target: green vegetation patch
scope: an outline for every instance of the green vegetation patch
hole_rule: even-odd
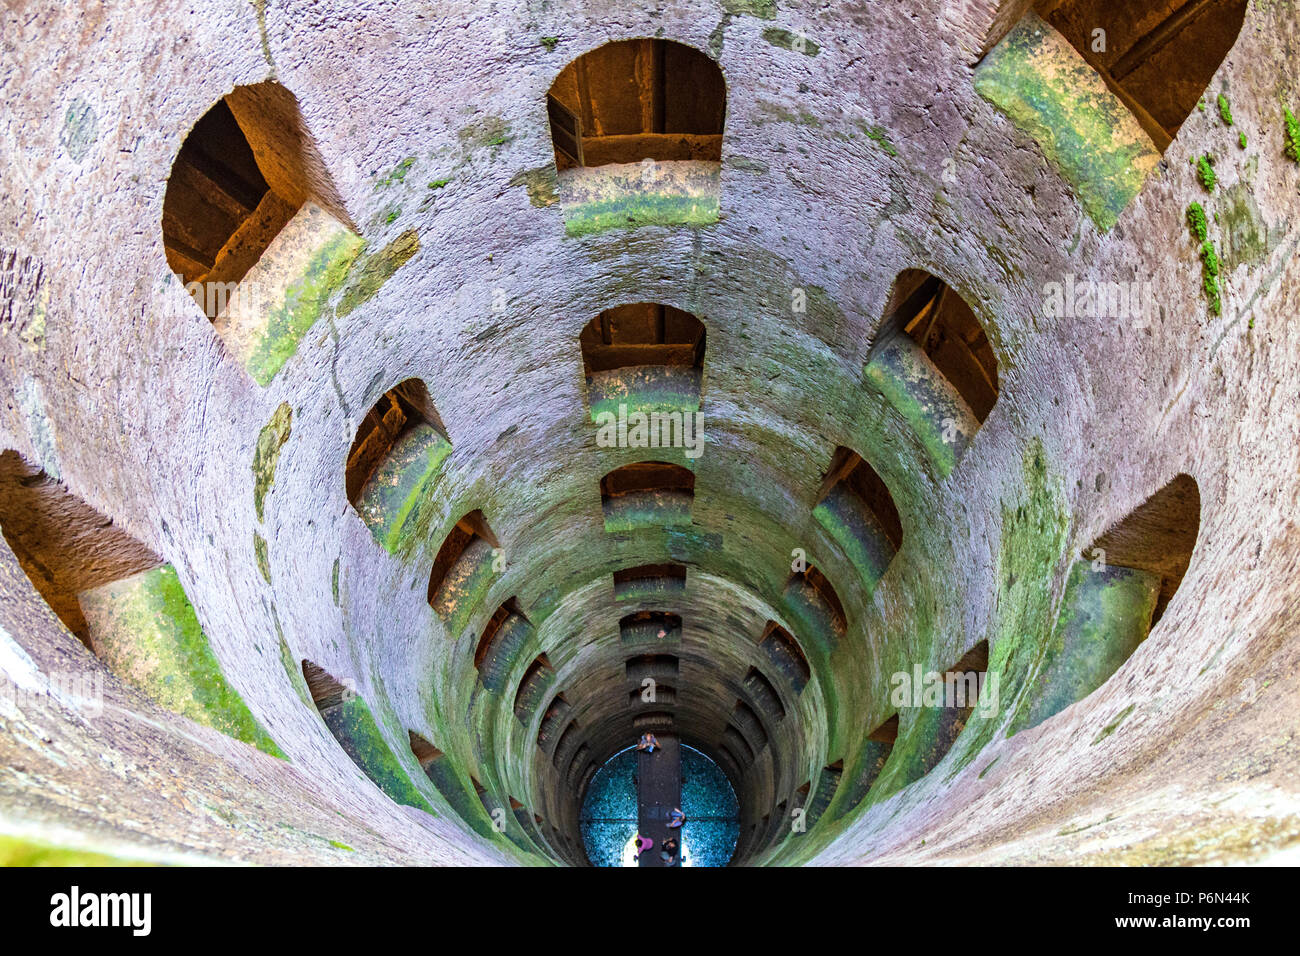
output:
[[[335,706],[327,708],[322,712],[322,717],[333,735],[359,769],[387,795],[397,803],[415,807],[436,816],[436,812],[413,782],[406,770],[386,742],[366,702],[359,696],[352,697]]]
[[[399,438],[365,486],[357,510],[377,541],[391,554],[398,554],[408,545],[410,532],[419,523],[412,520],[421,507],[430,503],[432,484],[440,472],[443,463],[452,450],[450,442],[433,426],[421,423]]]
[[[164,565],[82,594],[80,600],[99,654],[115,675],[137,686],[161,706],[281,758],[285,756],[253,715],[240,695],[229,684],[172,566]]]
[[[1103,231],[1110,229],[1160,160],[1160,153],[1125,106],[1105,85],[1094,69],[1054,30],[1032,12],[986,57],[975,72],[975,90],[1035,141],[1072,187],[1092,221]]]
[[[616,229],[631,229],[647,226],[683,226],[696,228],[714,225],[720,218],[720,201],[717,195],[693,195],[644,193],[609,198],[564,209],[566,236],[575,237],[598,234]]]
[[[388,280],[420,250],[419,235],[413,230],[407,230],[399,235],[378,252],[364,257],[350,276],[337,309],[338,317],[345,317],[361,304],[373,298]]]
[[[762,35],[765,41],[772,45],[809,56],[817,56],[821,48],[811,39],[803,35],[779,27],[768,27],[763,30]]]
[[[291,433],[292,407],[286,402],[279,406],[268,423],[261,430],[256,444],[252,468],[254,479],[254,501],[257,517],[260,523],[264,518],[264,505],[266,496],[274,484],[276,471],[281,451]]]
[[[328,301],[342,285],[364,242],[351,232],[340,231],[320,247],[310,259],[301,277],[289,285],[282,300],[270,310],[265,327],[245,362],[246,371],[262,386],[267,385],[296,351],[303,336],[316,322]]]
[[[1123,664],[1149,633],[1152,615],[1159,597],[1160,575],[1123,567],[1094,568],[1088,559],[1075,562],[1068,579],[1056,628],[1044,651],[1042,662],[1032,682],[1028,707],[1021,712],[1010,733],[1036,725],[1095,691]]]

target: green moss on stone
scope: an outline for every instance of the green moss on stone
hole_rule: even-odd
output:
[[[776,0],[721,0],[721,5],[725,13],[734,16],[748,16],[764,20],[774,19],[778,10]]]
[[[720,211],[719,197],[715,195],[667,195],[644,193],[610,198],[565,208],[565,226],[568,237],[578,237],[597,234],[615,229],[631,229],[647,226],[680,226],[698,228],[712,225],[719,221]]]
[[[168,564],[81,594],[80,599],[99,655],[116,675],[138,687],[164,707],[283,759],[284,754],[261,726],[238,693],[229,684],[173,568]]]
[[[156,865],[150,862],[134,860],[102,853],[7,836],[0,836],[0,867],[135,867]]]
[[[421,507],[430,504],[432,484],[440,472],[443,463],[452,450],[450,442],[432,425],[422,424],[411,429],[398,440],[365,486],[357,506],[357,510],[377,541],[391,554],[403,553],[411,543],[410,535],[419,525],[414,519]]]
[[[278,644],[281,663],[291,684],[299,698],[307,707],[315,708],[314,703],[302,672],[301,666],[294,657],[281,633],[278,638]]]
[[[254,531],[254,549],[259,572],[269,586],[273,584],[269,562],[269,551],[266,539],[259,533]]]
[[[1217,98],[1217,103],[1220,116],[1226,126],[1233,126],[1233,119],[1228,98],[1225,94],[1220,93]]]
[[[514,175],[509,182],[510,187],[524,186],[531,205],[538,208],[544,208],[553,205],[559,201],[557,172],[553,163],[548,165],[522,171]]]
[[[322,717],[336,739],[356,765],[387,795],[397,803],[415,807],[436,816],[436,812],[416,786],[384,738],[368,705],[361,696],[354,696],[338,705],[322,711]]]
[[[360,305],[373,297],[396,271],[413,257],[420,250],[419,235],[413,230],[406,230],[377,253],[365,256],[349,277],[337,310],[339,317],[345,317]]]
[[[286,402],[279,406],[268,423],[261,430],[256,444],[252,468],[254,479],[254,498],[255,510],[260,523],[264,518],[264,505],[266,496],[274,484],[276,470],[281,450],[291,434],[292,416],[292,407]]]
[[[402,160],[387,174],[375,182],[374,188],[378,190],[403,182],[417,159],[413,155]]]
[[[1076,561],[1067,582],[1058,622],[1044,652],[1038,671],[1031,683],[1029,706],[1020,713],[1010,732],[1038,724],[1098,689],[1128,658],[1148,634],[1160,589],[1159,574],[1117,566],[1094,569],[1090,561]]]
[[[1035,141],[1072,186],[1092,221],[1102,230],[1110,229],[1159,161],[1161,155],[1126,107],[1105,85],[1093,68],[1054,30],[1031,11],[976,69],[975,90]]]
[[[1284,115],[1285,155],[1294,161],[1300,164],[1300,122],[1289,108],[1284,108]]]
[[[605,502],[603,507],[604,527],[607,532],[622,532],[646,528],[676,525],[690,525],[692,496],[678,492],[656,491],[645,491],[620,495]]]
[[[1213,168],[1213,160],[1207,155],[1203,155],[1196,160],[1197,176],[1198,180],[1207,192],[1212,192],[1217,184],[1217,176]]]
[[[952,386],[942,376],[919,347],[904,335],[899,334],[876,349],[864,372],[865,382],[876,389],[910,426],[926,452],[934,469],[940,477],[948,477],[978,428],[978,422]]]
[[[261,385],[266,386],[295,352],[301,339],[317,320],[328,301],[341,286],[363,245],[362,239],[349,232],[340,232],[322,246],[311,258],[302,276],[288,287],[282,301],[269,311],[265,328],[253,347],[245,363],[248,373]]]
[[[765,41],[772,45],[791,51],[796,51],[808,56],[817,56],[821,47],[809,38],[801,34],[797,34],[783,28],[775,27],[764,28],[762,35]]]
[[[1135,708],[1136,704],[1129,704],[1109,723],[1102,728],[1093,740],[1091,745],[1095,745],[1101,742],[1111,735],[1118,729],[1120,725],[1132,712]]]

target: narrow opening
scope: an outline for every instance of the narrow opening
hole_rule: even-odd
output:
[[[643,160],[719,160],[726,107],[726,86],[719,66],[702,51],[665,39],[632,39],[610,42],[575,59],[559,75],[548,93],[547,104],[558,169],[636,162]]]
[[[673,724],[674,719],[672,713],[665,711],[655,711],[636,716],[633,720],[633,728],[638,731],[647,730],[653,730],[661,728],[670,728]]]
[[[759,709],[778,721],[783,720],[786,712],[780,696],[768,678],[755,667],[750,667],[742,681],[742,686]]]
[[[428,602],[436,608],[445,604],[444,588],[448,583],[449,574],[453,568],[468,560],[476,564],[487,556],[491,549],[499,548],[499,544],[481,510],[475,510],[462,517],[448,534],[438,552],[431,571],[428,589]],[[451,577],[458,582],[462,575],[458,574]]]
[[[474,664],[486,686],[493,690],[499,690],[512,661],[527,640],[531,626],[516,597],[510,597],[495,611],[484,627],[475,651]]]
[[[340,223],[348,221],[337,192],[325,171],[325,165],[305,125],[294,95],[274,81],[237,87],[200,118],[186,138],[171,169],[164,198],[161,227],[168,266],[187,283],[239,283],[299,209],[310,200],[330,212]],[[202,304],[209,317],[215,319],[225,306],[206,295]]]
[[[792,575],[791,583],[797,585],[801,583],[807,586],[824,605],[825,612],[829,615],[832,628],[841,633],[847,629],[847,616],[835,588],[820,570],[809,564],[803,572],[797,572]]]
[[[551,703],[547,708],[540,723],[537,738],[537,745],[546,755],[552,752],[552,746],[558,744],[559,736],[565,720],[573,708],[562,692],[556,694]]]
[[[675,641],[681,638],[682,619],[679,615],[667,612],[646,610],[623,616],[619,622],[621,640],[625,643]]]
[[[427,739],[413,731],[408,730],[409,741],[411,750],[422,768],[427,772],[431,764],[443,756],[443,752],[431,744]]]
[[[980,424],[986,420],[997,399],[999,386],[997,360],[982,325],[966,301],[941,279],[919,269],[907,269],[897,277],[881,331],[897,330],[906,335],[921,348],[940,373],[957,392]]]
[[[0,531],[34,587],[67,628],[85,645],[94,651],[90,630],[77,595],[162,565],[162,559],[43,471],[25,461],[16,451],[8,450],[0,454]]]
[[[899,715],[895,713],[869,734],[867,739],[873,742],[884,744],[891,748],[896,741],[899,727]]]
[[[638,688],[629,692],[629,705],[634,708],[639,706],[664,705],[672,705],[676,703],[676,689],[670,685],[656,682],[651,693],[651,688]]]
[[[553,761],[557,769],[561,767],[565,760],[571,752],[572,748],[577,746],[578,742],[579,723],[575,720],[571,720],[561,734],[554,753]]]
[[[988,666],[989,646],[987,639],[975,645],[951,668],[944,674],[945,688],[945,703],[957,708],[959,725],[953,735],[954,740],[969,718],[979,700]]]
[[[679,659],[672,655],[642,655],[626,660],[625,665],[625,673],[628,680],[639,683],[648,677],[657,681],[662,678],[674,678],[678,675]]]
[[[797,695],[801,692],[811,677],[811,671],[807,659],[798,643],[789,632],[773,621],[768,621],[764,632],[760,640],[760,647],[777,670],[786,677]]]
[[[761,720],[751,707],[742,700],[736,700],[731,716],[732,725],[736,727],[743,733],[755,752],[761,751],[768,741],[768,734]]]
[[[626,495],[649,492],[676,492],[694,495],[695,474],[683,466],[662,462],[652,461],[625,465],[603,476],[600,481],[602,503],[607,504],[613,499]]]
[[[1141,0],[1120,4],[1105,0],[1038,0],[1034,8],[1076,49],[1126,105],[1162,153],[1200,101],[1214,75],[1235,42],[1243,26],[1247,0]]]
[[[645,565],[613,572],[614,597],[629,597],[641,594],[684,591],[686,580],[686,566],[677,564],[666,563]]]
[[[842,493],[866,510],[877,521],[895,552],[901,547],[902,539],[901,521],[891,493],[876,471],[859,454],[841,445],[836,449],[823,481],[818,500],[819,505],[825,503],[837,493]]]
[[[724,730],[721,744],[729,752],[739,765],[746,768],[752,764],[755,758],[755,751],[743,734],[735,725],[729,723]]]
[[[386,392],[364,418],[358,429],[347,458],[346,473],[346,487],[348,499],[354,507],[358,506],[367,485],[400,441],[421,426],[432,427],[445,442],[446,433],[430,399],[427,388],[421,380],[413,378],[404,381]]]
[[[318,665],[311,661],[304,659],[301,666],[303,675],[313,702],[321,713],[342,703],[351,696],[348,688]]]
[[[1198,485],[1190,475],[1180,474],[1094,542],[1081,556],[1086,560],[1096,560],[1105,565],[1145,571],[1160,577],[1159,594],[1151,622],[1152,628],[1159,621],[1187,572],[1199,533],[1201,504]]]
[[[554,677],[554,670],[545,654],[541,654],[530,664],[521,681],[516,694],[513,708],[516,718],[526,724],[541,702]]]
[[[605,310],[585,326],[579,335],[585,375],[625,368],[645,366],[664,366],[701,369],[703,365],[706,337],[705,326],[696,316],[670,306],[652,303],[636,303]]]

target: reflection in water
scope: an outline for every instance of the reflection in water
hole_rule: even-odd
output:
[[[738,802],[728,778],[713,761],[695,749],[683,745],[681,752],[683,783],[681,808],[689,820],[681,832],[682,866],[725,866],[733,854],[739,833]],[[630,747],[611,758],[594,776],[585,797],[580,818],[580,828],[588,857],[593,866],[636,866],[633,840],[637,832],[636,751]]]

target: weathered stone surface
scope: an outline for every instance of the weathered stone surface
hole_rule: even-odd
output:
[[[50,613],[7,546],[0,548],[0,638],[5,686],[37,691],[5,711],[0,732],[0,831],[10,838],[133,859],[281,863],[541,863],[510,838],[486,838],[405,756],[398,762],[437,818],[394,805],[337,743],[288,672],[305,657],[354,682],[394,760],[416,730],[503,805],[510,797],[565,830],[576,813],[569,763],[585,745],[578,783],[633,730],[619,619],[641,609],[682,615],[674,710],[683,741],[717,749],[747,672],[763,668],[789,710],[749,768],[741,800],[757,863],[1206,863],[1287,859],[1300,824],[1300,756],[1290,738],[1297,712],[1300,460],[1293,404],[1300,373],[1300,200],[1281,107],[1300,85],[1294,4],[1256,2],[1209,92],[1230,91],[1235,126],[1197,110],[1127,201],[1131,173],[1087,179],[977,92],[962,48],[917,25],[941,23],[943,0],[888,5],[839,0],[817,7],[669,0],[652,11],[558,0],[547,10],[310,3],[160,3],[5,10],[0,144],[0,439],[175,567],[224,677],[289,760],[279,760],[156,705],[132,687],[107,679],[101,716],[51,691],[50,675],[100,667]],[[234,86],[264,80],[271,67],[299,103],[366,252],[266,386],[255,384],[201,311],[166,303],[159,212],[173,159],[192,124]],[[717,56],[729,91],[715,210],[684,188],[671,225],[638,212],[636,191],[551,202],[545,92],[570,59],[618,34],[658,31]],[[691,311],[709,327],[697,402],[709,426],[688,527],[606,532],[598,481],[645,451],[597,446],[577,338],[602,307],[644,300]],[[1203,506],[1195,558],[1158,626],[1101,688],[1034,727],[1007,733],[1033,688],[1079,550],[1181,472],[1196,478]],[[955,467],[945,469],[912,420],[863,374],[895,276],[910,267],[940,275],[972,305],[999,359],[999,401]],[[890,716],[890,676],[915,664],[942,669],[985,638],[1004,698],[995,718],[973,718],[931,772],[895,788],[936,737],[908,718],[870,797],[789,840],[791,798],[813,769],[864,751],[866,736]],[[390,382],[422,377],[453,441],[410,554],[390,555],[348,505],[342,476],[357,424]],[[907,534],[888,572],[868,594],[857,567],[813,514],[826,463],[839,445],[858,449],[892,490]],[[797,632],[782,595],[798,548],[835,584],[850,624],[829,654],[809,639],[811,674],[796,696],[757,643],[769,619]],[[447,528],[474,508],[485,513],[509,560],[454,630],[427,603],[428,569]],[[523,726],[509,705],[535,653],[546,653],[577,720],[569,761],[559,767],[536,746],[543,707]],[[494,695],[478,688],[473,649],[491,612],[515,594],[537,631]],[[1145,283],[1154,304],[1141,323],[1105,315],[1047,316],[1044,286],[1076,281]],[[689,564],[687,588],[616,601],[613,572],[670,559]],[[1200,248],[1187,240],[1186,207],[1200,200],[1221,259],[1222,314],[1206,309]],[[259,506],[249,486],[259,435],[285,403],[293,422]],[[804,28],[820,51],[807,57],[762,38],[765,27]],[[1205,192],[1189,159],[1214,154],[1217,189]],[[796,289],[835,306],[795,311]],[[509,810],[511,834],[535,846]]]

